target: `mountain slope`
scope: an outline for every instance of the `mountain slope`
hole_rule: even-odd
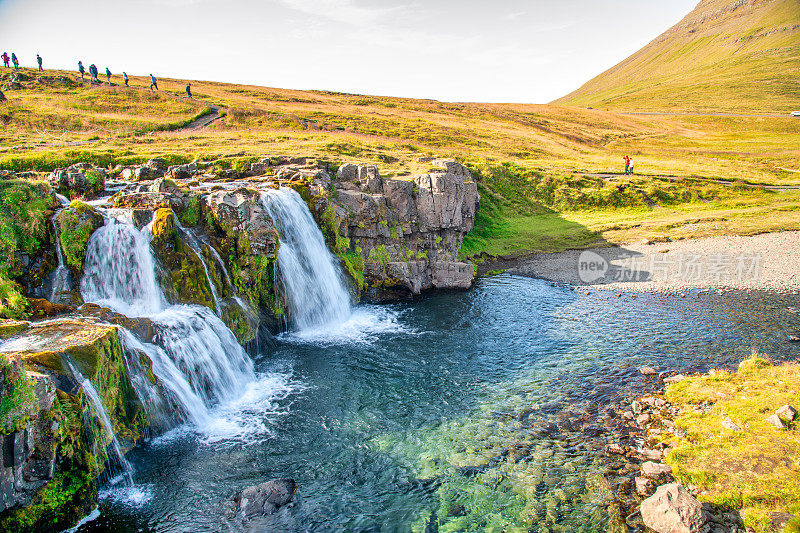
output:
[[[800,108],[800,0],[703,0],[683,20],[626,60],[591,80],[576,91],[554,102],[563,105],[589,106],[622,110],[654,110],[773,111],[784,112]]]

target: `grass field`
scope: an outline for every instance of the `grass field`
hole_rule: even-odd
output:
[[[91,86],[70,72],[23,70],[24,79],[18,89],[9,89],[9,69],[1,70],[0,79],[8,101],[0,104],[0,169],[47,171],[83,160],[102,165],[139,162],[158,155],[175,162],[221,159],[231,167],[268,155],[309,156],[335,163],[350,162],[376,163],[385,177],[402,177],[430,170],[421,157],[454,157],[468,164],[477,176],[484,200],[476,229],[465,243],[464,256],[485,252],[500,255],[588,246],[600,242],[626,242],[639,239],[692,237],[720,233],[753,233],[798,228],[797,191],[771,192],[747,187],[743,184],[800,185],[800,119],[678,116],[636,117],[601,111],[554,106],[457,103],[282,89],[192,81],[195,101],[183,97],[184,80],[159,79],[162,92],[150,93],[147,78],[132,76],[130,89],[112,77],[113,85]],[[211,103],[222,107],[225,117],[205,129],[186,131],[181,127],[207,112]],[[630,177],[619,175],[624,153],[635,158],[638,175]],[[713,182],[727,179],[728,185]]]
[[[800,431],[796,420],[786,430],[777,430],[764,420],[784,405],[800,406],[800,367],[796,364],[773,365],[763,357],[754,357],[741,363],[738,372],[718,372],[712,375],[691,377],[666,389],[666,399],[683,410],[683,414],[674,422],[687,433],[685,438],[672,437],[668,439],[674,448],[667,457],[667,462],[672,465],[677,479],[683,483],[696,485],[702,489],[701,498],[727,508],[740,510],[746,526],[758,532],[771,531],[771,513],[800,513],[800,464],[796,461],[800,453]],[[794,518],[785,531],[800,532],[800,519]],[[722,424],[726,419],[740,428],[737,432]],[[698,408],[704,401],[711,405],[707,410]]]

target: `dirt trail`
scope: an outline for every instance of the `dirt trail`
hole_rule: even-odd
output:
[[[192,131],[204,128],[221,119],[223,110],[227,115],[227,109],[217,105],[209,104],[208,106],[212,111],[208,114],[204,115],[184,126],[173,131],[175,132]]]

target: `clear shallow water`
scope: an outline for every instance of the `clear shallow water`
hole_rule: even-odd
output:
[[[146,498],[116,495],[112,487],[101,501],[99,518],[82,526],[78,531],[210,531],[246,529],[228,518],[225,501],[244,487],[276,477],[292,477],[300,484],[294,505],[253,526],[253,530],[302,531],[423,531],[435,511],[440,531],[484,530],[493,526],[536,531],[603,531],[606,518],[602,499],[586,479],[603,468],[580,442],[550,438],[517,422],[524,409],[542,421],[607,403],[642,389],[646,384],[636,369],[645,363],[664,370],[691,371],[736,364],[756,350],[781,359],[800,356],[800,348],[785,341],[788,334],[800,331],[800,315],[788,309],[800,306],[797,297],[701,294],[684,299],[642,295],[632,298],[602,291],[586,294],[533,279],[503,276],[482,280],[470,292],[444,293],[401,305],[356,308],[355,314],[374,318],[335,332],[280,336],[274,346],[253,357],[257,374],[289,376],[293,388],[260,411],[250,403],[248,416],[260,416],[266,432],[253,439],[208,439],[180,429],[143,445],[128,455],[137,485],[145,488]],[[517,463],[493,460],[515,445],[531,449],[528,459]],[[478,476],[468,470],[476,466],[485,468]]]

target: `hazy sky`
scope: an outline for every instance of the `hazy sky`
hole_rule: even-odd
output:
[[[302,89],[325,89],[356,93],[429,98],[455,101],[532,102],[542,104],[565,94],[642,47],[689,12],[699,0],[185,0],[0,0],[0,51],[16,52],[23,64],[33,66],[37,52],[42,54],[46,67],[75,68],[78,59],[116,73],[154,74],[158,76],[223,81]]]

